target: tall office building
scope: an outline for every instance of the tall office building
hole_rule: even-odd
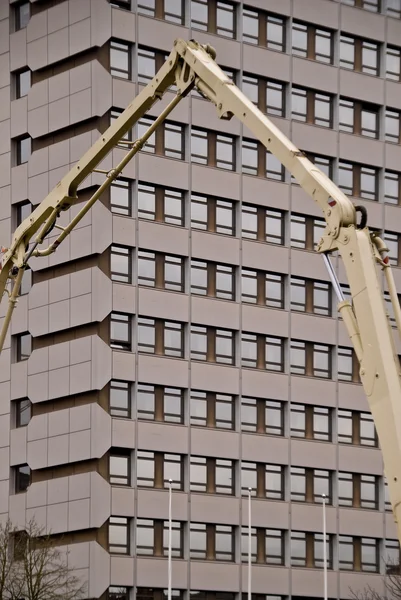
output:
[[[310,599],[323,597],[322,493],[327,495],[328,598],[344,599],[368,585],[383,592],[387,561],[398,561],[399,546],[386,491],[380,448],[358,374],[358,367],[321,257],[313,251],[324,225],[319,209],[278,161],[236,120],[217,120],[215,106],[193,91],[177,108],[52,257],[31,260],[0,366],[0,515],[20,527],[32,517],[69,550],[70,566],[89,582],[88,598],[159,600],[166,599],[169,479],[172,487],[173,600],[236,600],[247,592],[248,496],[251,487],[252,592],[256,600]],[[384,230],[394,267],[401,263],[401,210],[400,87],[401,0],[149,0],[0,0],[0,243],[6,246],[15,230],[155,74],[179,37],[214,45],[218,63],[256,105],[355,201],[368,207],[370,226]],[[79,201],[87,200],[105,176],[96,172],[80,186]],[[127,137],[141,136],[161,109],[156,104]],[[123,158],[126,147],[117,147],[100,168],[107,170]],[[332,259],[346,295],[346,280],[339,256]],[[75,207],[59,218],[62,226],[77,211]],[[395,267],[395,278],[401,291],[401,275]]]

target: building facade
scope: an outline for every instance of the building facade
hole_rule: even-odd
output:
[[[398,562],[399,546],[387,495],[381,454],[353,354],[322,259],[313,250],[324,226],[321,213],[287,171],[237,120],[218,120],[214,106],[194,91],[181,103],[52,257],[31,260],[0,366],[0,515],[20,527],[32,518],[69,549],[69,563],[88,583],[88,598],[159,600],[166,597],[169,491],[172,487],[172,582],[174,599],[234,600],[247,593],[248,503],[251,495],[252,595],[258,600],[323,598],[322,493],[327,496],[328,598],[343,599],[369,585],[383,593],[387,563]],[[400,110],[401,4],[399,0],[115,0],[0,0],[0,243],[7,247],[12,233],[155,74],[179,37],[213,44],[220,66],[296,145],[349,195],[368,208],[370,226],[383,231],[401,290],[401,186]],[[78,207],[104,179],[95,172],[80,186]],[[127,137],[134,140],[143,133],[161,109],[156,104]],[[120,160],[127,148],[117,146],[100,167],[107,170]],[[339,256],[332,258],[346,296],[348,287]],[[75,207],[59,218],[62,225],[77,212]]]

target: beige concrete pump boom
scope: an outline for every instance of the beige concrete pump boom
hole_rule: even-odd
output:
[[[237,117],[280,161],[321,208],[327,224],[317,250],[322,253],[339,301],[339,308],[360,363],[360,376],[374,420],[382,450],[392,506],[401,541],[401,390],[399,361],[395,349],[392,330],[387,315],[378,272],[379,267],[384,270],[398,328],[401,334],[401,312],[384,242],[366,228],[366,210],[362,207],[356,207],[331,180],[309,161],[292,143],[234,84],[217,65],[213,48],[178,39],[165,63],[153,79],[44,200],[16,230],[9,249],[5,250],[0,275],[0,297],[8,295],[8,307],[0,335],[0,353],[3,347],[13,309],[16,303],[23,274],[31,256],[39,257],[51,254],[119,175],[128,162],[143,146],[152,133],[180,101],[194,86],[217,107],[218,118]],[[77,191],[81,183],[93,172],[104,173],[105,180],[65,229],[55,223],[60,214],[77,202]],[[177,94],[142,137],[133,143],[123,138],[128,131],[174,83],[177,89]],[[344,301],[339,284],[328,257],[332,251],[338,251],[342,257],[351,292],[352,302]],[[125,146],[127,151],[120,163],[108,172],[96,168],[116,145]],[[46,249],[40,247],[54,227],[60,230],[59,236]],[[361,212],[361,221],[357,222],[357,212]]]

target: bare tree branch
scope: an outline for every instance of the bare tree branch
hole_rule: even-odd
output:
[[[67,549],[56,547],[53,538],[41,528],[32,520],[27,525],[25,531],[21,532],[17,531],[9,521],[0,526],[0,599],[5,600],[18,600],[22,598],[26,600],[79,600],[85,596],[86,586],[68,565],[68,553]]]
[[[401,567],[399,564],[389,561],[385,562],[386,568],[386,574],[383,579],[385,590],[384,596],[370,586],[365,587],[362,591],[355,591],[350,588],[350,597],[354,600],[401,600]]]

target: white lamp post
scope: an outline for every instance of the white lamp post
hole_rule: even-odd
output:
[[[323,523],[323,567],[324,589],[324,600],[327,600],[327,554],[326,531],[326,502],[327,498],[325,494],[322,494],[322,501]]]
[[[172,594],[172,479],[169,479],[169,499],[168,522],[168,600],[171,600]]]
[[[251,571],[252,559],[252,545],[251,522],[251,498],[252,488],[249,487],[248,490],[248,600],[251,600],[252,581],[251,577],[252,573]]]

